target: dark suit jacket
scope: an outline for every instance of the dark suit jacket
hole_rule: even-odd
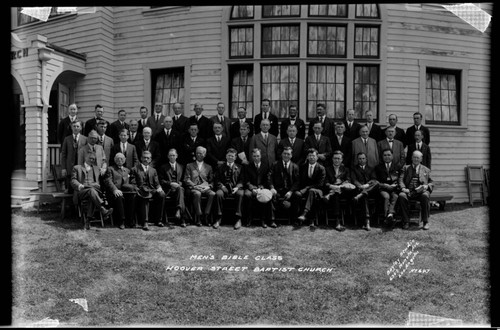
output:
[[[284,189],[285,177],[286,172],[285,171],[284,165],[282,160],[277,160],[271,167],[268,173],[268,180],[270,189],[275,189],[278,191]],[[294,192],[299,189],[300,181],[300,173],[299,166],[293,162],[289,162],[288,170],[288,174],[290,179],[289,186],[287,190]]]
[[[305,122],[301,119],[297,117],[296,116],[295,125],[296,127],[297,125],[297,133],[296,137],[297,137],[303,140],[305,139],[306,126]],[[284,139],[288,137],[287,132],[288,127],[291,123],[291,122],[290,118],[286,118],[286,119],[282,121],[280,128],[280,139]]]
[[[352,146],[351,139],[344,134],[342,137],[341,143],[339,145],[338,136],[334,134],[331,139],[332,151],[335,152],[336,150],[340,150],[343,154],[343,164],[348,167],[350,168],[352,155]]]
[[[232,139],[237,138],[235,137],[240,137],[240,122],[238,118],[236,121],[231,124],[230,129],[230,134]],[[249,132],[248,137],[252,137],[254,134],[254,126],[251,119],[247,118],[246,117],[245,121],[249,126]]]
[[[306,150],[304,144],[304,140],[297,138],[295,140],[293,146],[292,146],[289,138],[288,137],[284,139],[281,139],[278,146],[278,150],[277,159],[281,160],[281,154],[285,147],[292,147],[292,156],[291,161],[299,166],[303,164],[305,162],[306,158]]]
[[[178,161],[182,164],[186,165],[196,160],[196,149],[199,145],[205,147],[206,143],[204,139],[197,137],[194,143],[190,135],[186,135],[183,140],[180,146],[180,153]]]
[[[158,175],[156,169],[150,165],[148,168],[147,177],[145,172],[141,163],[132,168],[132,175],[134,176],[138,190],[149,192],[158,189],[160,186]]]
[[[333,119],[326,116],[325,117],[323,123],[323,128],[322,135],[323,135],[329,138],[335,133],[335,126],[334,121]],[[310,120],[309,124],[308,135],[314,135],[313,125],[320,120],[316,117]]]
[[[339,185],[345,183],[350,183],[350,172],[348,168],[341,164],[339,167],[339,171],[336,175],[333,165],[326,168],[326,180],[325,185]]]
[[[159,167],[164,164],[168,162],[168,153],[171,148],[176,148],[178,155],[180,151],[180,133],[172,129],[170,130],[170,134],[168,139],[164,129],[163,129],[157,133],[153,139],[159,144],[160,149],[160,159],[157,165],[159,169]]]
[[[319,154],[324,154],[326,158],[325,160],[319,160],[318,158],[318,163],[324,166],[332,164],[332,155],[333,153],[329,137],[323,135],[322,134],[319,143],[316,139],[316,135],[309,135],[306,139],[304,143],[304,151],[305,157],[307,157],[307,150],[310,148],[315,148]]]
[[[156,134],[157,134],[163,130],[163,122],[165,118],[165,117],[162,113],[157,123],[156,120],[156,114],[155,112],[152,116],[148,117],[147,122],[147,126],[151,128],[152,130],[152,138],[154,138]]]
[[[269,187],[268,174],[269,170],[269,166],[261,161],[260,167],[257,171],[257,169],[254,162],[250,160],[250,164],[247,165],[244,170],[244,179],[245,185],[244,183],[245,188],[251,190],[260,188],[264,188],[268,189]]]
[[[364,152],[367,157],[367,165],[373,168],[379,163],[379,159],[378,146],[376,141],[368,136],[368,148],[365,147],[361,137],[359,137],[351,142],[352,153],[351,164],[351,170],[358,164],[357,155],[360,152]]]
[[[107,190],[111,193],[117,190],[121,190],[132,191],[135,187],[135,178],[132,174],[131,170],[123,166],[121,172],[117,165],[114,165],[109,167],[108,168],[104,178],[104,185]],[[123,185],[128,185],[128,187],[126,186]]]
[[[374,168],[367,165],[366,165],[364,170],[358,165],[357,165],[352,168],[350,172],[351,176],[351,183],[353,183],[358,189],[362,189],[361,185],[373,183],[377,182],[377,179],[376,174]]]
[[[243,188],[242,166],[235,163],[233,165],[233,169],[231,177],[229,171],[230,169],[226,162],[220,166],[215,170],[214,182],[215,189],[220,189],[224,186],[229,190],[236,187]],[[228,177],[229,181],[226,180]],[[228,192],[231,193],[231,191]]]
[[[406,147],[407,143],[406,142],[406,138],[405,131],[402,129],[396,126],[396,133],[394,137],[396,139],[402,142],[404,147]],[[383,129],[383,137],[386,138],[386,132],[387,127]]]
[[[65,137],[72,134],[71,120],[70,120],[69,116],[67,116],[60,121],[58,125],[57,134],[57,139],[58,143],[62,144],[64,140]],[[77,116],[75,120],[80,120]],[[82,129],[84,124],[82,121]],[[83,132],[80,133],[83,134]]]
[[[349,128],[347,120],[344,121],[345,129],[344,135],[350,138],[351,140],[351,141],[359,137],[359,131],[362,125],[360,125],[355,119],[354,121],[351,128]]]
[[[147,149],[145,145],[144,139],[138,140],[135,145],[137,153],[140,163],[142,160],[142,155],[143,151],[147,150],[151,152],[152,156],[152,161],[150,165],[155,168],[159,165],[160,160],[161,156],[160,146],[158,142],[151,139],[148,147]]]
[[[132,134],[133,133],[129,132],[129,137],[127,141],[132,144],[136,145],[137,141],[143,140],[143,138],[142,133],[139,133],[139,130],[138,130],[135,135],[133,141],[132,138]]]
[[[223,128],[222,134],[227,136],[230,140],[232,137],[230,131],[231,123],[231,119],[230,119],[226,116],[224,116],[224,123],[222,124]],[[218,114],[213,116],[209,119],[212,121],[212,128],[214,123],[220,123],[219,115]]]
[[[415,134],[416,129],[415,125],[411,125],[413,126],[408,127],[406,131],[406,145],[411,145],[409,144],[415,143],[414,132]],[[423,133],[423,139],[422,141],[427,145],[431,144],[430,143],[430,132],[428,128],[423,125],[420,125],[420,129]]]
[[[84,129],[82,133],[87,137],[90,132],[91,131],[97,129],[95,128],[97,121],[95,117],[90,119],[85,123]],[[110,125],[110,123],[106,120],[104,121],[107,123],[107,127],[111,126]]]
[[[163,164],[158,171],[159,180],[162,187],[165,192],[168,192],[171,188],[171,183],[175,182],[182,186],[183,183],[184,167],[179,163],[177,161],[175,166],[176,170],[175,173],[172,168],[170,162],[166,162],[168,163]]]
[[[422,155],[423,153],[422,164],[424,165],[428,168],[431,169],[431,151],[430,146],[429,146],[422,142],[421,149]],[[416,148],[416,144],[414,141],[413,143],[408,145],[407,153],[406,158],[406,163],[407,165],[412,164],[412,155],[415,150],[417,150]]]
[[[401,189],[410,187],[409,186],[413,176],[414,170],[412,165],[404,165],[400,172],[399,178],[398,182]],[[419,185],[423,185],[427,184],[429,187],[429,191],[432,192],[433,188],[433,181],[430,176],[431,170],[423,165],[421,163],[419,171]]]
[[[193,116],[189,117],[189,123],[190,125],[194,123],[198,124],[199,131],[198,136],[202,138],[206,141],[211,137],[214,136],[213,127],[213,122],[208,118],[203,115],[202,114],[198,122],[196,119],[196,117],[194,114]]]
[[[264,140],[261,133],[256,133],[251,139],[249,148],[251,152],[255,148],[259,148],[261,151],[261,161],[266,164],[266,167],[269,167],[276,161],[277,155],[278,144],[276,136],[275,136],[270,133],[268,134],[267,143]]]
[[[119,135],[119,131],[124,128],[129,129],[129,124],[125,122],[124,123],[123,127],[118,119],[116,121],[110,124],[107,130],[107,135],[113,139],[113,141],[115,144],[120,142]]]
[[[175,116],[173,114],[172,119],[173,117],[174,121],[172,128],[177,131],[180,135],[181,138],[185,137],[185,135],[188,135],[189,125],[189,118],[181,114],[180,116],[179,114],[179,119],[175,120]]]
[[[381,127],[375,123],[373,123],[370,131],[369,132],[369,136],[377,141],[379,141],[386,138],[385,133],[383,132]]]
[[[310,179],[308,175],[309,166],[309,162],[307,162],[300,167],[300,183],[299,188],[304,194],[308,190],[312,188],[316,189],[323,190],[325,182],[326,176],[326,171],[324,166],[318,163],[317,162],[314,169],[313,174]]]
[[[72,170],[71,175],[71,185],[74,190],[73,197],[73,201],[74,205],[78,205],[78,188],[80,184],[85,185],[85,180],[87,173],[84,164],[80,165],[75,165]],[[92,165],[91,171],[93,171],[94,179],[93,187],[101,192],[101,188],[99,182],[100,171],[98,166]]]
[[[136,166],[139,162],[136,146],[128,142],[127,144],[127,148],[125,152],[125,156],[126,160],[124,166],[128,168],[129,169],[131,169]],[[111,154],[109,162],[111,165],[115,165],[114,158],[117,153],[121,152],[121,142],[119,142],[113,146],[111,150]]]
[[[397,165],[393,160],[388,173],[385,163],[381,163],[376,166],[375,169],[375,173],[377,181],[382,184],[386,184],[390,185],[395,183],[398,184],[399,176],[402,165]]]
[[[404,147],[401,141],[394,139],[393,144],[392,150],[393,152],[393,164],[394,162],[397,167],[402,167],[405,163],[405,156]],[[384,163],[382,150],[390,148],[389,143],[386,138],[377,143],[377,145],[379,149],[378,154],[379,152],[380,163]]]
[[[144,126],[142,123],[142,118],[141,118],[139,119],[138,120],[138,128],[137,132],[142,134],[143,128],[145,127],[149,127],[147,122],[148,118],[146,118],[146,123]]]
[[[184,176],[184,184],[188,189],[192,189],[196,185],[202,184],[203,182],[207,182],[209,187],[212,189],[214,188],[214,173],[212,167],[208,164],[205,161],[202,166],[201,171],[198,168],[196,161],[191,163],[186,166],[186,170]]]
[[[270,121],[271,126],[268,132],[276,137],[279,136],[279,122],[278,117],[270,112],[269,111],[269,116],[268,118]],[[254,133],[257,134],[261,132],[260,126],[262,119],[262,113],[260,113],[255,116],[254,121]]]
[[[230,143],[229,137],[222,135],[220,142],[217,142],[215,136],[208,139],[206,143],[207,152],[206,156],[205,161],[213,167],[213,169],[217,169],[218,164],[216,163],[219,161],[226,161],[226,152],[229,147]]]
[[[73,146],[73,135],[71,134],[64,138],[61,149],[61,154],[60,163],[64,169],[66,169],[68,175],[70,175],[74,165],[76,165],[78,160],[78,152],[81,148],[87,144],[87,137],[81,134],[79,135],[77,150]]]
[[[234,138],[231,141],[230,147],[235,149],[239,155],[243,151],[247,159],[250,163],[251,160],[249,146],[250,148],[250,142],[251,138],[247,136],[247,140],[244,143],[241,137],[242,136]],[[238,164],[242,164],[242,161],[238,155],[235,161]]]

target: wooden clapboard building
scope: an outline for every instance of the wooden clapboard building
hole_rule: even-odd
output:
[[[419,111],[424,114],[423,124],[431,130],[432,172],[437,191],[454,195],[452,202],[466,202],[468,198],[464,167],[468,164],[489,166],[489,116],[490,26],[483,33],[439,4],[392,4],[277,5],[259,6],[77,7],[75,12],[53,12],[46,23],[20,13],[20,8],[12,8],[11,70],[13,78],[13,105],[24,131],[21,137],[20,156],[16,163],[21,177],[45,189],[50,189],[49,165],[58,162],[59,148],[54,132],[60,119],[67,116],[67,105],[75,101],[80,108],[79,117],[84,120],[92,119],[96,103],[103,105],[107,121],[116,121],[118,109],[126,109],[129,118],[139,118],[139,108],[144,105],[152,112],[154,102],[162,102],[164,114],[170,114],[173,102],[181,102],[186,116],[192,116],[194,103],[202,103],[207,117],[216,114],[216,102],[225,102],[228,116],[235,119],[237,107],[244,106],[251,118],[260,112],[260,99],[271,99],[272,112],[285,119],[289,104],[297,104],[300,117],[308,121],[315,116],[315,105],[319,102],[326,103],[329,118],[343,119],[348,109],[353,108],[359,121],[364,123],[364,112],[372,110],[377,124],[385,128],[389,114],[398,115],[398,126],[405,129],[413,123],[413,113]],[[491,15],[492,4],[475,4]]]

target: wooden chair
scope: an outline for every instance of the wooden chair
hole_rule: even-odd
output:
[[[85,227],[88,222],[89,228],[91,223],[93,223],[97,222],[101,223],[101,226],[104,227],[104,218],[101,211],[100,210],[94,209],[92,213],[98,216],[93,219],[88,219],[87,216],[87,208],[90,207],[95,207],[92,205],[90,205],[89,201],[85,200],[79,202],[77,206],[79,218],[80,218],[84,225]],[[113,221],[113,217],[110,213],[109,217],[111,224],[111,226],[114,226]]]
[[[467,165],[465,169],[466,171],[466,176],[468,185],[469,201],[471,206],[473,206],[474,202],[480,201],[482,205],[486,204],[486,191],[483,166],[479,166]]]

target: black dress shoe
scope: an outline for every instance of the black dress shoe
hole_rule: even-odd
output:
[[[149,227],[147,223],[143,225],[142,229],[145,231],[149,231]]]
[[[405,222],[403,225],[402,229],[404,230],[408,230],[409,228],[409,222]]]
[[[336,226],[335,229],[336,230],[340,232],[341,232],[345,231],[345,227],[344,227],[339,224],[339,225]]]
[[[273,220],[270,225],[271,228],[277,228],[277,226],[275,222]]]
[[[185,228],[186,227],[186,223],[183,221],[180,225],[180,226]]]
[[[164,227],[164,224],[162,222],[158,222],[156,225],[159,227]]]
[[[267,223],[266,225],[265,221],[262,221],[262,224],[261,224],[263,228],[267,228]]]
[[[299,224],[303,223],[302,222],[306,220],[306,213],[303,213],[302,215],[298,217]]]
[[[122,223],[119,227],[119,229],[125,229],[125,225],[123,224]]]

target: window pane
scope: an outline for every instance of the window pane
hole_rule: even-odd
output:
[[[265,72],[270,73],[269,82],[262,82],[262,98],[270,98],[272,106],[271,112],[280,118],[288,117],[288,106],[291,104],[298,104],[298,65],[263,65],[262,68],[263,76]]]
[[[237,118],[237,111],[238,107],[245,107],[248,115],[253,116],[253,108],[249,105],[253,103],[253,75],[252,66],[246,66],[244,67],[230,67],[230,81],[232,82],[232,86],[230,86],[231,95],[230,97],[231,103],[230,110],[231,108],[230,118]]]
[[[300,5],[278,5],[276,6],[263,6],[263,17],[277,17],[296,16],[300,16]]]
[[[378,96],[379,66],[366,66],[356,65],[354,69],[355,70],[354,91],[354,109],[356,118],[364,118],[364,113],[369,110],[373,111],[375,119],[378,117],[378,102],[379,98]]]
[[[356,17],[374,18],[378,18],[379,14],[378,13],[378,5],[376,4],[356,4]]]
[[[310,25],[308,28],[308,55],[313,56],[345,56],[345,49],[344,44],[346,28],[342,26],[329,26],[321,25],[323,26]],[[343,44],[339,47],[337,44]]]
[[[460,73],[457,71],[433,69],[427,69],[426,78],[426,120],[433,122],[444,124],[450,124],[459,125],[459,94],[456,88],[457,84],[456,82]]]
[[[263,56],[274,56],[279,55],[290,56],[298,56],[299,53],[298,48],[298,34],[299,30],[298,26],[268,26],[263,28],[263,43],[262,52]]]
[[[378,50],[379,42],[378,40],[379,36],[379,32],[378,27],[370,27],[356,26],[355,31],[355,57],[379,57]]]
[[[244,57],[253,56],[253,27],[234,27],[236,28],[231,28],[230,33],[231,38],[230,43],[231,41],[230,53],[230,57]]]
[[[307,93],[307,103],[308,107],[307,112],[307,120],[316,117],[316,103],[323,103],[328,107],[326,109],[328,117],[335,118],[344,118],[344,108],[339,115],[338,109],[340,104],[344,105],[345,100],[343,91],[345,86],[345,67],[342,65],[311,65],[313,64],[307,66],[308,74],[308,79],[307,84],[308,88]],[[337,90],[342,92],[337,93]]]
[[[171,68],[173,69],[153,71],[152,74],[154,86],[153,87],[155,96],[153,103],[159,102],[163,104],[163,115],[171,115],[171,110],[173,103],[178,102],[184,107],[184,96],[185,92],[184,79],[184,68]]]
[[[253,13],[253,6],[233,6],[231,14],[231,19],[236,19],[253,18],[254,14]]]
[[[347,5],[345,4],[334,4],[332,5],[309,5],[309,16],[323,16],[342,17],[346,17],[347,15]]]

